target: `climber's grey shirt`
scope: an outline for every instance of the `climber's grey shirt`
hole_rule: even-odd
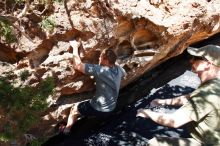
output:
[[[103,112],[108,112],[113,111],[116,106],[118,95],[120,87],[120,84],[122,77],[126,75],[124,69],[117,65],[115,65],[112,67],[104,66],[93,64],[87,64],[86,62],[85,67],[85,73],[90,75],[94,76],[96,83],[96,91],[94,96],[90,101],[92,107],[97,110]]]

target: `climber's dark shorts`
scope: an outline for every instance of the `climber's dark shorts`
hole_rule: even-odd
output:
[[[97,117],[104,118],[109,116],[113,114],[113,112],[102,112],[98,111],[92,107],[89,100],[85,101],[84,101],[80,103],[79,104],[77,108],[78,108],[78,110],[80,113],[82,117]]]

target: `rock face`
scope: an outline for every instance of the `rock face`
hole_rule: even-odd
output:
[[[84,0],[86,1],[67,2],[67,7],[69,15],[65,14],[65,9],[63,5],[59,3],[55,3],[55,12],[49,17],[56,22],[56,27],[53,33],[47,36],[42,35],[41,31],[37,31],[38,27],[29,28],[28,26],[26,31],[32,34],[32,42],[22,35],[18,46],[12,48],[0,43],[1,51],[1,61],[13,63],[16,62],[16,70],[24,69],[28,69],[37,75],[38,81],[48,74],[52,74],[57,80],[57,91],[62,95],[67,95],[90,90],[94,88],[90,78],[86,77],[79,73],[71,70],[71,65],[69,62],[72,56],[72,49],[67,41],[75,39],[81,40],[80,53],[82,60],[85,62],[97,63],[99,54],[101,50],[109,46],[114,46],[115,51],[118,56],[118,63],[125,68],[128,74],[127,78],[123,82],[123,87],[137,79],[141,75],[162,62],[170,58],[181,54],[186,47],[191,44],[207,38],[220,31],[220,20],[218,10],[220,6],[220,2],[216,0],[208,1],[187,0],[183,2],[176,0],[172,1],[147,1],[143,0],[139,1],[134,0],[130,1],[122,0],[118,1],[110,0],[104,2]],[[37,16],[33,14],[28,14],[22,21],[24,25],[36,25]],[[25,52],[22,56],[20,52]],[[35,82],[31,82],[33,85]]]
[[[205,39],[219,32],[220,32],[220,0],[186,0],[182,1],[176,0],[109,0],[102,1],[96,0],[79,0],[75,1],[69,1],[66,3],[54,3],[54,12],[48,17],[55,21],[55,28],[53,32],[46,32],[40,28],[39,23],[41,20],[37,13],[29,13],[20,20],[29,37],[23,36],[19,37],[19,42],[12,47],[0,42],[0,61],[12,64],[11,68],[18,74],[22,71],[28,70],[33,74],[24,82],[20,82],[20,84],[34,86],[40,81],[48,76],[53,76],[56,80],[56,92],[52,97],[48,98],[49,105],[60,105],[62,106],[50,107],[42,120],[45,126],[36,129],[34,134],[39,135],[43,130],[46,136],[50,133],[50,127],[59,120],[66,118],[67,111],[65,110],[75,102],[86,98],[90,98],[91,95],[80,95],[80,98],[74,97],[70,99],[61,99],[66,95],[70,95],[86,91],[90,91],[94,89],[94,83],[92,79],[72,69],[70,62],[72,55],[73,47],[72,49],[67,41],[74,40],[81,40],[80,55],[83,62],[97,63],[100,52],[106,47],[113,46],[118,58],[117,62],[127,71],[127,76],[122,83],[122,88],[136,80],[142,75],[148,71],[166,60],[182,53],[186,47],[194,43]],[[6,66],[1,64],[1,68]]]

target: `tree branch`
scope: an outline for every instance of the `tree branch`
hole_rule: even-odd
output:
[[[21,13],[19,14],[18,14],[17,18],[21,18],[21,17],[25,16],[30,7],[30,0],[26,0],[25,6]]]
[[[33,42],[31,38],[24,32],[25,31],[20,28],[20,27],[13,24],[15,21],[18,21],[18,18],[9,16],[0,16],[0,21],[8,21],[6,22],[10,23],[11,26],[14,26],[12,27],[16,29],[20,32],[22,32],[20,33],[26,37],[26,38],[32,42]]]

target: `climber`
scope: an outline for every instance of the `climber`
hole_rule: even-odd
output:
[[[89,100],[84,101],[77,103],[74,104],[70,111],[70,113],[67,121],[67,125],[63,128],[63,133],[69,133],[72,126],[75,123],[79,116],[84,116],[89,117],[87,116],[105,117],[110,116],[114,110],[116,106],[119,92],[121,79],[126,75],[126,74],[123,68],[118,65],[116,65],[116,56],[114,52],[112,47],[103,50],[99,58],[99,64],[93,64],[85,63],[81,62],[78,52],[79,54],[78,49],[80,44],[77,41],[73,40],[75,41],[70,41],[70,44],[73,48],[73,68],[76,70],[88,75],[94,76],[94,77],[96,84],[96,90],[94,96]]]

